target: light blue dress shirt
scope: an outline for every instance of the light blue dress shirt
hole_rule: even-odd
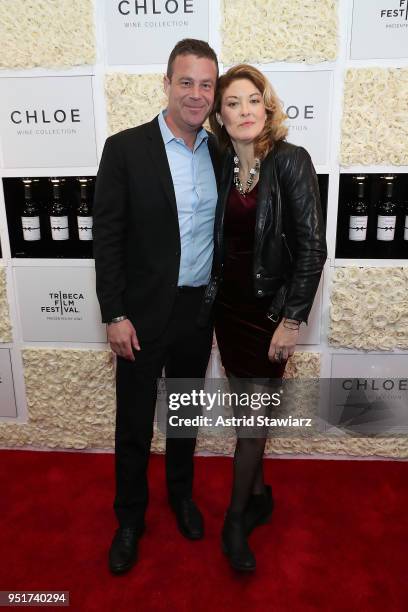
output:
[[[181,253],[178,285],[198,286],[207,284],[210,276],[213,254],[213,237],[215,209],[217,201],[217,186],[208,146],[208,136],[203,127],[198,133],[192,150],[187,146],[182,138],[175,137],[169,128],[164,118],[167,111],[163,111],[159,116],[158,120],[166,151],[174,187],[176,199],[181,243]]]

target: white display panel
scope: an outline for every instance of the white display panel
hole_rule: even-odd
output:
[[[11,88],[6,82],[26,82],[28,86],[16,100],[24,100],[23,110],[27,110],[27,96],[40,95],[46,81],[54,82],[57,101],[69,102],[76,109],[75,95],[71,95],[72,85],[82,80],[87,83],[87,99],[92,112],[92,96],[96,119],[96,135],[99,154],[110,130],[105,87],[105,76],[114,71],[142,74],[162,72],[173,44],[185,36],[208,39],[222,61],[223,57],[222,0],[194,0],[186,3],[186,10],[194,9],[194,14],[183,15],[184,1],[151,0],[130,0],[121,5],[127,15],[118,14],[119,0],[106,0],[95,3],[95,17],[97,54],[94,66],[43,67],[24,70],[4,70],[0,76],[0,167],[2,163],[1,146],[5,147],[4,117]],[[352,20],[353,0],[340,0],[337,4],[339,19],[339,46],[337,58],[328,64],[282,63],[263,65],[291,117],[289,140],[309,150],[316,165],[327,166],[318,171],[329,175],[328,218],[328,241],[335,243],[338,193],[338,172],[408,172],[407,167],[394,166],[339,168],[338,159],[344,76],[348,68],[378,66],[384,68],[405,66],[406,61],[391,61],[389,50],[394,46],[393,57],[408,57],[406,44],[407,22],[404,16],[384,16],[376,22],[383,27],[381,37],[370,22],[369,12],[377,20],[379,8],[386,11],[400,7],[399,0],[355,0]],[[15,394],[19,417],[24,418],[27,414],[21,353],[27,338],[36,337],[42,348],[55,348],[54,339],[63,348],[85,348],[98,334],[105,341],[105,330],[100,334],[100,315],[97,303],[91,318],[97,333],[89,333],[88,325],[81,326],[76,322],[59,322],[53,329],[39,317],[34,299],[45,269],[53,268],[61,291],[66,268],[71,280],[80,278],[80,267],[89,268],[88,262],[61,259],[28,261],[11,259],[4,199],[0,188],[0,229],[4,262],[11,280],[8,284],[10,315],[13,328],[12,358]],[[70,150],[69,137],[60,146],[52,149],[44,133],[26,160],[26,143],[21,147],[21,137],[15,139],[13,159],[8,158],[7,169],[0,168],[0,174],[5,177],[21,177],[27,173],[21,166],[39,168],[30,176],[81,176],[85,147],[76,143]],[[325,342],[329,303],[329,275],[326,275],[322,299],[319,291],[307,326],[302,325],[299,341],[300,347],[310,344],[310,350],[321,354],[322,376],[330,376],[333,352],[338,351]],[[387,376],[397,375],[396,364],[407,370],[407,353],[353,354],[349,351],[346,355],[335,354],[333,364],[343,363],[351,368],[347,372],[354,374],[355,363],[376,365],[376,373],[386,374],[384,367],[388,364]],[[222,375],[218,353],[214,349],[207,373],[208,377]],[[26,277],[33,276],[30,290],[21,290],[22,280],[16,287],[17,267],[25,269]],[[406,260],[388,260],[364,260],[364,266],[403,266]],[[371,62],[349,60],[351,41],[355,60],[366,51]],[[163,27],[160,22],[168,20],[167,10],[176,12],[169,18],[179,23]],[[249,28],[252,14],[239,16]],[[96,167],[94,135],[91,167]],[[356,260],[341,260],[339,265],[356,265]],[[262,66],[262,58],[253,53],[254,63]],[[256,1],[256,10],[265,11],[264,3]],[[52,303],[46,293],[42,306]],[[48,90],[40,100],[51,100]],[[324,323],[320,337],[320,324],[322,311]],[[89,167],[90,155],[86,154],[85,166]],[[237,30],[239,22],[226,26]],[[333,367],[333,377],[342,372]],[[137,25],[131,27],[123,24],[127,21]],[[328,266],[336,264],[334,255]],[[22,324],[22,309],[27,323]],[[61,86],[64,81],[68,84],[64,91]],[[358,50],[359,37],[362,49]],[[34,271],[39,266],[42,273]]]
[[[328,161],[331,106],[331,95],[333,74],[329,71],[321,71],[299,72],[295,71],[287,72],[277,71],[273,72],[265,71],[264,73],[271,83],[279,98],[283,103],[284,108],[288,116],[287,124],[289,128],[288,141],[306,148],[310,154],[315,165],[326,165]]]
[[[203,0],[105,0],[105,24],[107,51],[107,63],[111,65],[148,64],[167,63],[168,57],[172,49],[178,41],[184,38],[193,38],[208,40],[209,34],[209,0]]]
[[[0,417],[16,417],[17,415],[16,403],[15,399],[11,361],[10,353],[9,349],[0,349]]]
[[[331,374],[332,378],[357,377],[384,378],[395,378],[408,377],[408,354],[399,355],[393,354],[380,355],[366,354],[338,354],[332,356],[332,370]]]
[[[15,272],[16,290],[20,313],[23,341],[28,342],[44,341],[59,342],[106,342],[106,328],[101,322],[101,316],[95,290],[95,272],[93,268],[77,267],[54,268],[50,267],[16,267]]]
[[[0,78],[0,128],[3,163],[5,168],[38,167],[61,167],[96,166],[97,160],[92,86],[92,76],[81,76],[65,77],[34,77]]]
[[[408,58],[408,0],[354,0],[350,50],[350,59],[373,59]]]
[[[408,355],[395,355],[350,354],[346,355],[333,355],[332,360],[332,368],[330,384],[330,399],[323,408],[323,413],[328,414],[328,422],[347,430],[363,434],[375,433],[380,434],[407,434],[408,427]]]

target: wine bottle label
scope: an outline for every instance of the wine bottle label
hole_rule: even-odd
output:
[[[36,241],[41,239],[40,222],[39,216],[31,217],[26,217],[22,216],[22,221],[23,237],[25,241]]]
[[[407,241],[408,241],[408,215],[405,216],[404,234],[404,240]]]
[[[53,240],[69,240],[69,235],[68,216],[50,216],[50,221],[52,237]]]
[[[362,241],[366,240],[367,230],[367,226],[368,216],[358,216],[350,215],[349,220],[349,240],[354,241]]]
[[[396,215],[392,216],[378,215],[377,220],[377,240],[386,241],[391,241],[394,239],[396,222]]]
[[[93,217],[91,216],[78,216],[77,218],[78,224],[78,228],[79,240],[88,241],[92,240],[93,236],[92,237]]]

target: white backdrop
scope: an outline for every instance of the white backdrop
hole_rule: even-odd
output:
[[[0,104],[1,176],[72,176],[97,174],[97,166],[108,131],[104,80],[106,73],[123,72],[134,74],[165,73],[167,55],[176,41],[185,36],[206,38],[219,54],[221,47],[221,0],[168,0],[120,2],[101,0],[95,3],[97,62],[93,65],[59,69],[3,70],[0,74]],[[365,1],[339,0],[339,50],[337,61],[314,64],[279,62],[258,65],[271,81],[289,114],[289,140],[306,147],[311,153],[318,173],[329,174],[327,234],[329,257],[310,323],[302,332],[299,350],[320,352],[321,356],[321,376],[331,376],[341,354],[347,359],[358,352],[331,348],[327,343],[330,279],[335,265],[356,265],[356,260],[336,261],[334,254],[340,172],[376,172],[389,171],[408,172],[408,167],[373,166],[341,168],[339,164],[340,134],[344,75],[347,68],[365,66],[408,67],[408,38],[407,17],[404,12],[397,17],[382,16],[381,11],[403,9],[406,4],[392,0],[369,0]],[[106,336],[100,321],[95,301],[91,260],[18,260],[11,258],[3,192],[0,188],[0,234],[3,256],[2,264],[7,268],[9,300],[14,340],[1,350],[4,364],[10,351],[17,410],[14,405],[14,395],[0,402],[0,419],[25,421],[27,414],[21,348],[35,346],[104,349]],[[53,326],[39,318],[38,306],[46,304],[45,294],[66,289],[67,293],[82,292],[86,297],[81,303],[82,321],[53,321]],[[407,260],[364,260],[364,265],[407,265]],[[31,134],[18,134],[21,124],[14,124],[9,117],[16,110],[15,118],[24,119],[24,130],[34,130]],[[380,356],[383,364],[390,358],[405,364],[406,353]],[[218,358],[215,354],[208,370],[213,375],[220,372]],[[358,362],[370,365],[374,354],[359,353]],[[60,130],[50,134],[35,133],[36,129]],[[37,118],[27,126],[27,112]],[[11,373],[2,375],[11,381]]]

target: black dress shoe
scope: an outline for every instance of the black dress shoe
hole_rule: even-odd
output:
[[[248,536],[254,528],[260,525],[265,524],[270,521],[274,506],[274,500],[272,494],[272,490],[270,485],[265,485],[265,492],[262,494],[251,495],[246,509],[244,515],[245,531]]]
[[[129,570],[135,563],[137,559],[137,547],[139,538],[141,534],[140,529],[132,527],[121,527],[116,530],[109,553],[109,567],[111,572],[115,574],[121,574]]]
[[[194,502],[191,498],[184,498],[172,503],[171,506],[175,514],[179,530],[185,538],[192,540],[197,540],[202,538],[204,534],[204,527],[202,514]]]
[[[256,560],[248,544],[245,531],[245,527],[243,514],[233,513],[227,511],[222,532],[222,547],[223,551],[228,557],[230,565],[236,570],[246,572],[254,571],[256,567]]]

